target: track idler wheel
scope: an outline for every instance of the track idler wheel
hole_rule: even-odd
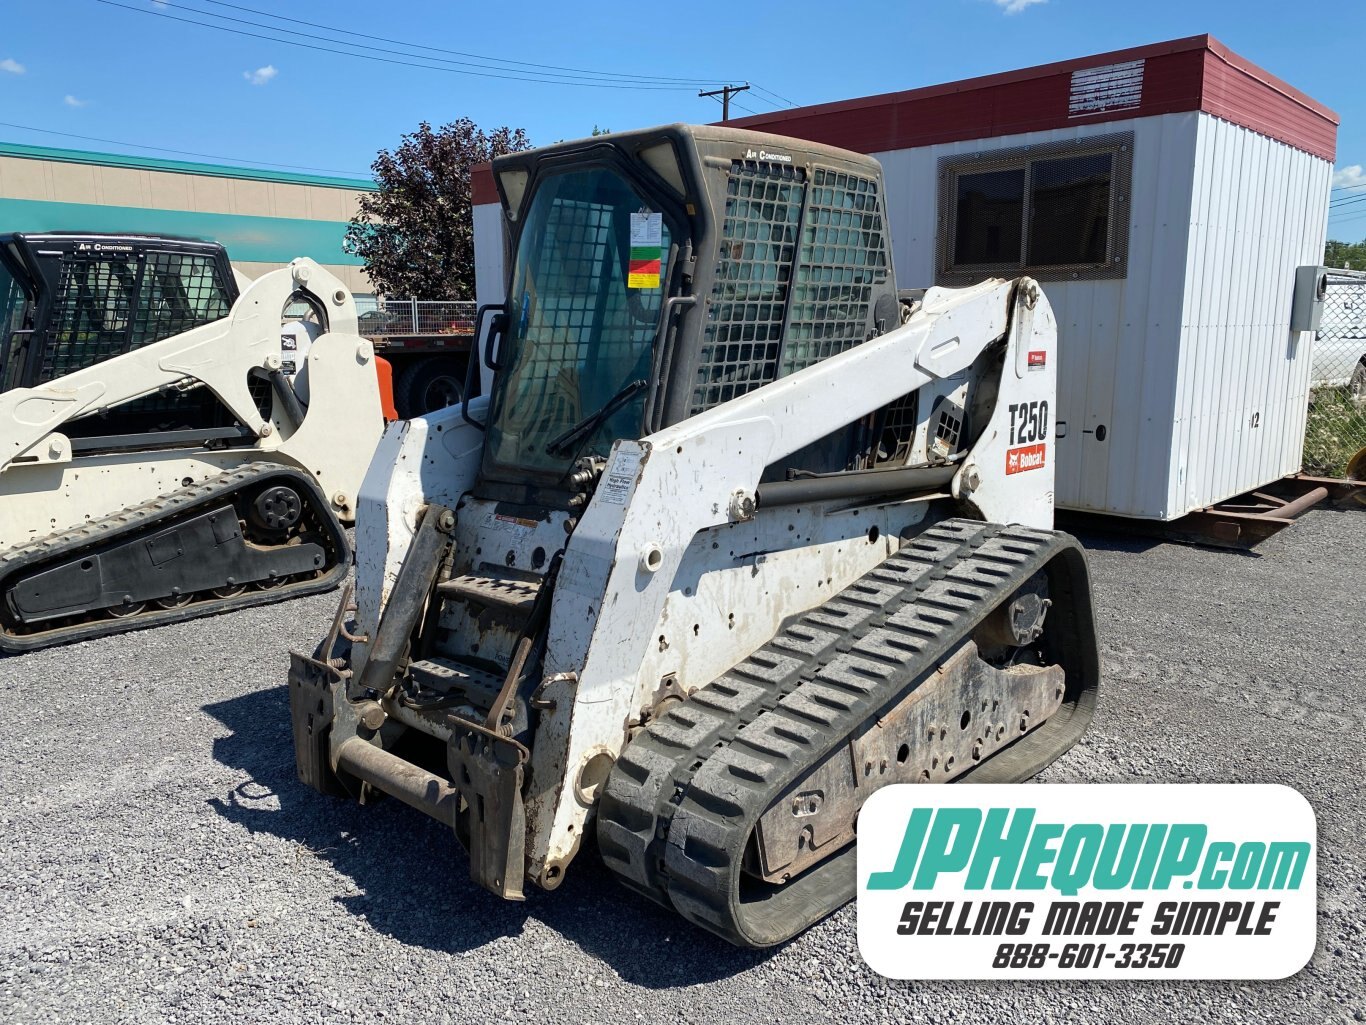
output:
[[[295,490],[287,486],[280,485],[266,488],[252,501],[248,513],[248,518],[251,524],[263,530],[275,533],[287,532],[297,524],[302,516],[303,504],[301,497]]]

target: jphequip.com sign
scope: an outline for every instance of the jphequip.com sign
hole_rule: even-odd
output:
[[[1290,976],[1306,964],[1315,946],[1316,836],[1313,810],[1296,791],[1276,785],[1152,785],[944,786],[892,785],[873,794],[860,813],[858,829],[858,939],[863,956],[876,971],[889,977],[931,979],[1070,978],[1133,978],[1269,979]]]

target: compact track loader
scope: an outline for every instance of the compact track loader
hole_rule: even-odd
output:
[[[372,345],[357,335],[354,299],[336,278],[306,258],[238,288],[220,245],[144,237],[53,235],[0,237],[0,651],[16,652],[335,588],[348,570],[351,550],[342,523],[353,520],[360,483],[384,427]],[[286,307],[307,309],[311,329],[281,329]]]
[[[554,890],[591,832],[608,868],[628,886],[738,945],[774,945],[812,924],[854,896],[854,820],[867,795],[890,782],[1023,781],[1066,751],[1089,725],[1099,679],[1087,565],[1077,542],[1053,530],[1055,322],[1044,293],[1029,278],[897,294],[879,164],[869,157],[753,132],[679,125],[599,137],[501,157],[493,163],[512,245],[505,306],[486,310],[489,398],[389,428],[360,492],[357,583],[316,653],[293,656],[289,683],[298,775],[320,791],[366,800],[385,792],[453,826],[476,882],[504,898],[522,899],[527,883]]]

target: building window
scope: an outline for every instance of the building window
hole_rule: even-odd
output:
[[[1005,273],[1028,274],[1042,280],[1124,277],[1126,269],[1132,134],[1126,133],[1059,144],[944,158],[940,165],[939,244],[939,277],[947,283],[963,283]]]

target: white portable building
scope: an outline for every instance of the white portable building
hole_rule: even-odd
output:
[[[1338,120],[1333,112],[1204,35],[1190,38],[949,84],[744,118],[729,124],[870,152],[882,161],[898,285],[904,288],[972,283],[987,277],[1029,274],[1042,282],[1059,322],[1056,501],[1062,509],[1171,521],[1300,470],[1310,377],[1312,333],[1290,330],[1297,267],[1321,262]],[[480,302],[501,300],[503,246],[492,176],[485,172],[474,183]]]

